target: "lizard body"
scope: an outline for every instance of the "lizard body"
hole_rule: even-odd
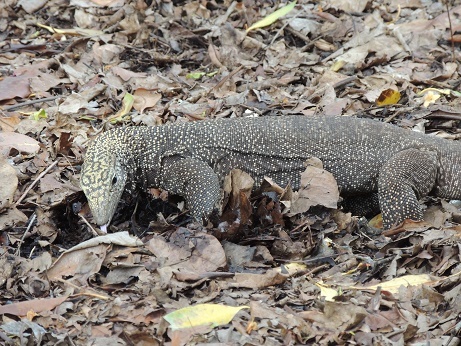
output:
[[[418,133],[372,120],[347,117],[268,116],[256,118],[239,118],[177,123],[152,127],[130,127],[113,129],[97,137],[88,148],[81,176],[81,186],[87,197],[96,223],[103,226],[109,223],[125,188],[155,186],[183,196],[193,216],[200,218],[210,213],[219,202],[221,185],[224,178],[233,168],[238,168],[250,174],[258,185],[266,175],[282,186],[290,183],[296,190],[300,183],[300,173],[305,169],[304,162],[313,155],[322,160],[325,169],[333,174],[337,181],[342,196],[352,196],[378,193],[385,229],[408,218],[421,221],[423,213],[417,200],[429,194],[448,199],[461,198],[461,144],[456,142]]]

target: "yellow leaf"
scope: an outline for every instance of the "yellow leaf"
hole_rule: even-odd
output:
[[[270,25],[283,16],[287,14],[295,7],[296,3],[296,1],[294,1],[270,14],[263,19],[255,23],[249,27],[246,31],[248,32],[255,29],[264,27]]]
[[[186,77],[186,78],[191,79],[199,79],[204,76],[211,77],[212,77],[218,73],[219,71],[217,70],[209,73],[201,72],[192,72],[187,74]]]
[[[450,89],[443,89],[431,88],[428,88],[424,89],[417,94],[417,96],[421,96],[428,92],[434,92],[442,94],[448,95],[452,92],[451,91]]]
[[[205,325],[210,325],[214,327],[229,323],[238,311],[245,308],[249,308],[249,306],[234,307],[215,304],[199,304],[194,306],[183,308],[170,313],[164,316],[164,319],[169,322],[172,329],[190,328]]]
[[[346,63],[344,60],[340,60],[336,61],[331,67],[330,70],[336,72],[340,70]]]
[[[423,106],[427,108],[430,105],[434,103],[440,98],[441,94],[437,92],[432,91],[428,91],[428,92],[424,94],[423,98],[423,102],[424,100]]]
[[[340,293],[336,290],[326,286],[322,283],[320,282],[315,283],[315,285],[321,289],[320,297],[321,296],[325,297],[325,300],[328,301],[334,301],[334,299],[332,299],[340,294]]]
[[[26,318],[30,321],[32,321],[34,317],[38,316],[40,314],[38,314],[34,311],[33,310],[29,310],[27,313]]]
[[[422,99],[424,101],[423,106],[426,107],[436,102],[441,96],[441,94],[448,95],[452,95],[458,98],[461,94],[449,89],[448,89],[426,88],[418,93],[417,96],[423,96]]]
[[[409,286],[419,286],[425,284],[435,283],[436,281],[432,279],[430,275],[424,274],[418,275],[408,275],[393,279],[389,281],[383,282],[375,285],[362,287],[353,286],[349,288],[364,290],[376,290],[380,286],[384,290],[388,291],[394,294],[398,293],[400,286],[408,287]]]
[[[395,104],[400,100],[401,96],[400,92],[397,90],[391,89],[387,89],[383,91],[382,91],[376,102],[378,106],[388,105]]]
[[[283,269],[282,271],[282,267],[277,268],[277,271],[283,273],[281,272],[285,272],[289,275],[292,276],[300,274],[306,271],[308,267],[304,264],[300,263],[289,263],[284,265],[283,264]]]
[[[123,121],[125,116],[126,115],[130,112],[132,108],[134,103],[134,98],[132,94],[126,93],[122,101],[122,107],[115,115],[111,116],[106,120],[108,120],[112,123],[115,123]]]
[[[85,36],[91,36],[102,35],[103,31],[99,30],[89,29],[84,29],[76,27],[75,27],[71,29],[60,29],[38,23],[36,25],[49,31],[52,33],[56,33],[64,35]]]
[[[419,96],[423,96],[422,99],[424,101],[423,106],[426,107],[436,102],[441,96],[441,94],[448,95],[452,94],[457,97],[457,95],[453,93],[454,92],[448,89],[427,88],[418,93],[417,95]]]
[[[130,112],[132,108],[134,102],[134,98],[132,94],[126,93],[123,99],[122,104],[122,108],[119,112],[120,116],[123,116]]]

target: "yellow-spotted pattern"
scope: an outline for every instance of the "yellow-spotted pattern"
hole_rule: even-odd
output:
[[[220,188],[224,177],[234,168],[238,168],[250,174],[258,184],[267,175],[283,186],[290,182],[294,188],[298,188],[306,159],[315,156],[322,160],[325,168],[335,176],[343,196],[354,196],[378,192],[380,206],[383,213],[384,227],[388,228],[408,218],[418,220],[423,217],[418,199],[430,194],[444,198],[461,198],[461,144],[456,142],[414,132],[372,120],[346,117],[268,116],[256,118],[238,118],[176,123],[162,126],[148,127],[130,127],[111,130],[97,137],[89,146],[81,173],[81,186],[87,197],[96,223],[100,225],[109,224],[123,191],[151,186],[160,187],[184,196],[192,215],[198,219],[205,217],[219,204],[221,196]]]

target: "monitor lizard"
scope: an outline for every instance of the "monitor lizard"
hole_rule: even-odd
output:
[[[385,230],[407,219],[421,220],[423,215],[418,200],[428,194],[447,199],[461,198],[461,143],[415,132],[373,120],[350,117],[266,116],[183,122],[151,127],[137,126],[113,129],[100,135],[89,145],[81,172],[81,186],[88,200],[95,223],[105,228],[113,216],[123,191],[152,186],[159,187],[184,197],[191,214],[198,219],[205,217],[220,204],[222,179],[233,169],[237,168],[247,172],[254,178],[257,186],[266,175],[282,186],[289,183],[296,190],[300,185],[300,174],[305,168],[305,161],[313,156],[322,160],[325,169],[333,174],[337,182],[342,196],[357,196],[378,193],[379,203],[383,216]]]

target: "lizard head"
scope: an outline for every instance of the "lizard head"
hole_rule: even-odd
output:
[[[101,229],[105,229],[110,222],[114,214],[119,201],[124,190],[127,179],[127,174],[124,166],[113,150],[103,148],[101,142],[99,145],[96,140],[89,147],[87,151],[85,161],[82,167],[80,185],[87,198],[90,208],[92,212],[94,221],[97,225],[102,226]]]

